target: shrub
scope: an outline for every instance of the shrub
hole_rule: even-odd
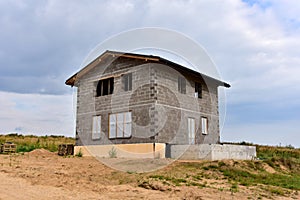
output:
[[[26,145],[17,145],[17,150],[15,151],[19,153],[20,152],[29,152],[35,149],[36,149],[35,145],[32,144],[28,145],[24,144]]]

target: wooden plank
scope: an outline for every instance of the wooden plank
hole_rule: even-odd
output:
[[[9,144],[5,143],[1,145],[1,153],[15,153],[16,151],[17,145],[15,144]]]
[[[62,156],[73,155],[74,153],[74,145],[72,144],[60,144],[58,147],[58,155]]]

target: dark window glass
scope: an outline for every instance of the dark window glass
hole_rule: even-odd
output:
[[[103,96],[101,95],[102,93],[102,81],[100,81],[102,80],[98,81],[97,88],[96,93],[97,91],[97,95],[95,96]]]
[[[202,87],[201,83],[195,82],[195,96],[199,98],[202,98]]]
[[[109,78],[107,79],[99,80],[97,85],[96,94],[97,92],[96,96],[103,96],[108,95],[113,93],[114,87],[114,78]]]
[[[103,85],[102,90],[103,92],[101,96],[103,96],[108,95],[109,87],[109,83],[108,79],[102,80],[103,83],[101,84]]]
[[[184,77],[179,76],[178,79],[178,91],[183,94],[186,94],[186,81]]]
[[[113,94],[114,86],[114,78],[110,78],[109,81],[109,94]]]

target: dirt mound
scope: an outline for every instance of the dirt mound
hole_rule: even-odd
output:
[[[197,161],[200,163],[189,162],[185,163],[177,161],[158,171],[138,174],[133,167],[140,169],[144,167],[143,163],[153,167],[163,164],[168,160],[144,159],[139,160],[116,158],[110,159],[111,163],[124,166],[124,172],[117,171],[107,167],[93,157],[67,157],[59,156],[44,149],[37,149],[33,151],[25,154],[0,155],[0,189],[1,199],[9,200],[20,199],[46,199],[50,200],[63,199],[156,199],[221,199],[228,200],[237,199],[241,200],[254,199],[300,199],[299,190],[291,190],[270,185],[260,184],[256,185],[255,179],[249,181],[250,186],[244,186],[223,176],[217,168],[212,166],[222,167],[230,172],[231,168],[234,178],[250,178],[253,176],[248,176],[247,169],[252,173],[256,173],[262,175],[269,175],[264,172],[260,172],[261,165],[257,166],[254,162],[253,170],[247,161]],[[241,171],[246,171],[246,173],[237,173]],[[262,161],[254,161],[256,162],[263,163]]]
[[[164,167],[172,163],[174,161],[170,159],[152,159],[148,158],[142,159],[119,158],[114,159],[108,158],[98,158],[102,163],[114,169],[116,169],[120,170],[124,172],[133,172],[137,173],[148,172],[156,170]]]
[[[273,173],[272,174],[276,173],[275,169],[268,165],[269,164],[263,163],[263,169],[269,173]]]
[[[43,149],[36,149],[28,153],[29,155],[34,156],[52,156],[56,154],[54,153],[42,148]]]

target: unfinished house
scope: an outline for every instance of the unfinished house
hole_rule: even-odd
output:
[[[178,154],[178,150],[190,145],[198,146],[202,144],[218,144],[220,140],[218,102],[218,87],[231,87],[226,83],[215,79],[163,58],[156,56],[110,51],[106,51],[66,81],[67,85],[77,87],[76,147],[77,151],[85,149],[83,154],[93,154],[97,156],[107,157],[114,146],[117,150],[117,157],[163,157]]]

